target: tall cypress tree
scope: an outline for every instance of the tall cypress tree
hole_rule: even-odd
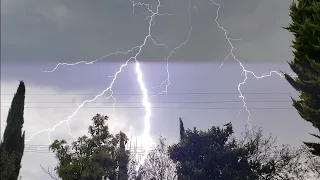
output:
[[[183,122],[180,116],[179,120],[180,124],[180,140],[183,141],[181,140],[185,139],[185,130]]]
[[[15,170],[13,179],[17,179],[19,175],[19,173],[21,166],[21,161],[23,154],[24,148],[25,132],[22,133],[22,129],[24,122],[24,116],[23,118],[24,113],[25,93],[25,85],[23,81],[20,81],[20,83],[16,93],[13,98],[9,111],[7,119],[7,125],[4,132],[3,141],[1,145],[4,151],[8,152],[6,153],[14,154],[16,158],[15,158],[14,162],[15,166]]]
[[[294,50],[294,59],[292,62],[288,62],[292,70],[296,73],[297,77],[294,78],[285,73],[285,77],[292,87],[296,89],[299,93],[299,100],[293,100],[293,105],[303,119],[311,123],[316,128],[320,131],[320,0],[297,0],[298,3],[293,2],[290,7],[290,16],[293,22],[287,27],[284,28],[291,32],[292,32],[295,38],[292,42]],[[313,150],[310,151],[316,155],[320,156],[320,143],[304,143]],[[320,139],[320,135],[312,134],[314,136]]]
[[[126,135],[122,132],[120,132],[120,137],[119,160],[119,164],[118,179],[121,180],[128,180],[128,173],[127,175],[128,170],[127,166],[129,162],[129,158],[125,148],[125,145],[127,141],[127,139]]]

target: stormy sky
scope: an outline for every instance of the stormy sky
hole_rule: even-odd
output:
[[[128,0],[113,1],[97,0],[90,2],[83,0],[57,0],[53,1],[45,0],[3,0],[1,5],[1,61],[6,62],[70,62],[82,60],[91,60],[116,51],[127,51],[135,46],[143,44],[144,37],[149,34],[149,24],[152,13],[144,6],[136,5],[133,9],[133,3]],[[160,1],[159,15],[154,16],[151,31],[151,36],[158,44],[166,44],[167,47],[153,45],[149,38],[147,46],[139,57],[140,61],[164,61],[171,51],[187,39],[190,31],[192,29],[188,43],[170,57],[170,61],[199,61],[220,62],[229,51],[230,45],[225,39],[223,30],[218,27],[215,21],[218,6],[214,4],[209,0],[191,1],[189,6],[189,1],[179,0]],[[218,22],[228,31],[228,37],[242,40],[233,42],[237,47],[237,55],[242,61],[259,62],[263,61],[272,62],[285,62],[291,58],[291,50],[288,44],[292,36],[280,27],[289,24],[288,7],[291,0],[278,1],[274,0],[265,1],[259,0],[221,0],[216,1],[220,6]],[[151,4],[150,10],[156,13],[158,1],[149,1],[134,1]],[[123,57],[111,56],[102,60],[106,61],[124,60]]]
[[[165,137],[168,144],[178,141],[179,128],[178,118],[182,117],[187,128],[197,127],[201,129],[207,129],[214,125],[219,126],[229,122],[233,123],[237,135],[244,131],[249,113],[245,111],[238,112],[244,106],[239,97],[238,86],[247,77],[246,83],[240,86],[250,109],[250,125],[263,128],[265,134],[271,133],[278,138],[279,142],[299,146],[304,141],[313,140],[309,134],[316,131],[309,123],[303,121],[291,104],[291,95],[296,98],[297,94],[284,79],[275,73],[271,76],[263,79],[256,79],[252,74],[244,73],[241,65],[230,56],[220,68],[221,63],[233,47],[235,56],[242,62],[246,70],[252,71],[258,76],[274,71],[291,72],[286,62],[293,59],[291,45],[292,35],[282,28],[290,23],[288,8],[292,0],[221,0],[217,1],[203,0],[157,0],[143,1],[115,0],[111,1],[101,0],[90,1],[78,0],[1,0],[1,134],[4,130],[6,118],[12,98],[20,80],[24,80],[26,85],[25,126],[27,140],[35,133],[48,129],[72,114],[82,101],[93,98],[109,86],[121,65],[131,57],[136,57],[141,64],[144,81],[149,94],[156,94],[168,90],[167,95],[163,94],[152,98],[151,135],[155,140],[161,135]],[[110,95],[110,91],[91,103],[84,105],[70,121],[70,127],[73,135],[78,136],[86,134],[90,119],[97,113],[110,116],[109,127],[114,134],[122,130],[130,137],[140,136],[144,128],[143,120],[145,112],[141,102],[142,96],[135,69],[135,61],[130,61],[117,77],[112,89],[117,102],[114,117],[112,107],[113,99],[105,99]],[[23,158],[21,173],[23,180],[51,179],[39,166],[54,167],[57,162],[44,146],[39,153],[35,151],[39,145],[45,145],[49,143],[47,131],[33,137],[26,145],[26,152]],[[63,124],[52,133],[50,139],[65,139],[71,142],[72,138],[68,132],[67,126]],[[42,71],[55,69],[57,63],[75,63],[79,61],[93,61],[99,59],[96,63],[90,64],[81,63],[74,66],[60,66],[52,73]],[[159,14],[152,16],[157,11],[157,5],[160,1]],[[149,29],[150,16],[154,18]],[[232,46],[225,37],[235,39],[231,40]],[[220,4],[219,17],[216,16]],[[168,81],[167,60],[169,76]]]

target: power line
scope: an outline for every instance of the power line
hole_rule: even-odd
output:
[[[164,96],[171,95],[204,95],[223,94],[239,94],[239,92],[176,92],[178,93],[170,92],[172,93],[168,93],[158,94],[161,95],[166,95]],[[49,94],[31,93],[25,95],[52,95],[57,96],[76,95],[96,95],[98,94],[88,93],[72,93],[66,94],[68,93],[62,94]],[[242,92],[242,94],[285,94],[289,95],[292,93],[286,92],[246,92],[248,93]],[[122,96],[129,95],[133,96],[136,95],[144,95],[140,93],[113,93],[113,95],[124,95]],[[1,95],[13,95],[15,94],[9,93],[1,93]],[[151,93],[148,95],[157,95],[157,93]]]
[[[236,102],[243,103],[243,101],[237,100],[232,100],[228,101],[226,100],[222,100],[220,101],[181,101],[172,101],[156,102],[152,102],[152,104],[169,104],[173,103],[180,104],[195,104],[199,103],[202,104],[225,103],[231,103]],[[48,101],[44,101],[42,102],[26,102],[26,104],[32,103],[36,104],[49,103],[57,103],[66,104],[70,104],[83,103],[81,102],[68,102],[64,101],[62,102],[54,101],[52,102]],[[289,100],[259,100],[249,101],[249,100],[245,102],[254,102],[269,103],[274,102],[272,103],[279,102],[293,102]],[[135,101],[137,102],[129,101],[118,101],[115,103],[120,104],[132,104],[141,103],[141,101]],[[114,102],[90,102],[90,104],[114,104]],[[8,101],[9,102],[0,102],[3,103],[12,103]]]
[[[49,150],[38,150],[40,151],[36,150],[25,150],[24,153],[48,153],[52,154],[53,152]],[[128,150],[133,154],[139,154],[144,152],[144,148],[139,147],[139,148],[134,149],[134,148],[125,149]],[[156,147],[152,147],[149,149],[153,149]],[[70,151],[71,153],[74,151]]]
[[[49,150],[49,145],[30,145],[26,144],[25,147],[24,152],[29,153],[53,153],[53,151]],[[141,146],[136,145],[134,146],[127,145],[126,148],[127,151],[128,149],[131,153],[135,154],[139,154],[144,152],[145,148]],[[157,147],[155,146],[149,146],[148,149],[154,149]],[[71,150],[70,148],[69,152],[73,153],[77,151],[74,150]],[[44,148],[46,148],[46,150],[44,149],[39,149],[39,147]],[[29,146],[34,146],[32,147],[27,147]],[[165,146],[167,146],[166,144]]]
[[[25,144],[25,150],[30,151],[38,151],[39,146],[40,147],[43,148],[49,148],[49,145],[39,145],[29,144]],[[136,147],[132,147],[130,148],[128,144],[126,147],[126,148],[133,149]],[[143,147],[137,146],[136,149],[139,149]],[[39,150],[40,151],[46,151],[48,150],[40,149]],[[153,148],[156,146],[151,146],[148,148]],[[168,145],[163,145],[166,146]]]
[[[50,145],[41,145],[29,144],[25,144],[25,151],[38,151],[36,152],[40,151],[39,152],[43,151],[47,151],[48,150],[41,149],[37,149],[40,147],[45,148],[49,148]],[[144,149],[144,146],[143,148],[141,143],[141,145],[137,145],[135,144],[134,146],[130,146],[128,143],[126,146],[126,149],[134,149],[138,150],[140,149]],[[148,148],[153,149],[151,148],[156,148],[156,146],[149,146]],[[68,149],[71,151],[69,152],[77,152],[74,150]],[[167,146],[169,145],[165,145],[163,146]],[[71,146],[70,147],[71,149]]]
[[[200,110],[204,110],[208,109],[209,110],[240,110],[244,108],[221,107],[151,107],[151,109],[189,109]],[[293,109],[295,108],[281,107],[263,107],[259,108],[248,108],[248,110],[255,110],[259,109],[272,110],[289,109]],[[67,109],[72,108],[76,108],[74,107],[46,107],[40,106],[38,107],[23,107],[25,108],[29,108],[42,109],[46,108],[59,109],[63,108]],[[84,109],[113,109],[113,107],[81,107]],[[142,106],[140,107],[116,107],[116,109],[142,109],[146,108]],[[11,106],[0,106],[3,107],[9,108]]]
[[[154,104],[158,103],[159,104],[205,104],[226,103],[233,103],[237,102],[242,103],[242,101],[236,100],[231,100],[229,101],[223,100],[219,101],[174,101],[152,102]],[[240,110],[244,108],[222,107],[167,107],[163,106],[161,107],[150,107],[156,109],[184,109],[205,110]],[[26,148],[24,152],[31,153],[53,153],[48,150],[41,150],[37,148],[42,147],[49,147],[49,145],[30,145],[26,144],[25,147]],[[199,93],[175,93],[161,94],[164,95],[204,95],[229,94],[240,94],[237,92],[233,93],[219,92],[203,92]],[[285,109],[290,110],[295,108],[281,107],[265,107],[259,108],[256,107],[247,109],[251,110],[283,110]],[[266,103],[287,102],[293,102],[288,100],[256,100],[254,101],[245,101],[248,102]],[[276,94],[280,94],[289,95],[292,93],[280,92],[254,92],[250,93],[241,93],[244,94],[269,94],[267,95]],[[77,95],[97,95],[95,94],[90,94],[85,94],[25,94],[28,95],[38,95],[45,96],[52,95],[56,96]],[[47,108],[76,108],[74,107],[63,107],[53,106],[49,107],[39,106],[27,106],[24,108],[42,108],[40,109]],[[25,102],[28,103],[33,103],[37,104],[48,103],[52,103],[75,104],[78,102]],[[115,107],[118,109],[135,109],[146,108],[142,106],[140,107]],[[112,104],[115,102],[92,102],[90,104]],[[112,95],[124,95],[122,96],[129,95],[144,95],[142,94],[135,94],[131,93],[129,94],[116,93]],[[113,107],[82,107],[86,108],[113,109]],[[140,102],[121,102],[121,101],[116,104],[122,103],[123,104],[127,104],[142,103]],[[139,148],[143,150],[141,147],[131,148],[130,149],[138,150]],[[1,95],[14,95],[12,94],[2,93]],[[10,102],[1,102],[4,103],[12,103]],[[9,106],[0,106],[3,107],[11,107]],[[157,95],[155,94],[148,94],[151,95]]]

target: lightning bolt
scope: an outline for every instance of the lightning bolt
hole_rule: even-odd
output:
[[[71,120],[85,104],[92,102],[109,92],[111,93],[106,99],[112,98],[114,100],[113,107],[113,117],[115,114],[115,109],[116,99],[113,95],[113,86],[117,79],[117,77],[132,59],[135,63],[135,71],[137,75],[137,80],[143,95],[142,102],[145,110],[144,123],[144,131],[140,137],[143,139],[144,154],[137,167],[137,171],[144,162],[148,154],[150,145],[153,141],[150,135],[151,119],[152,112],[151,111],[151,104],[149,100],[153,97],[162,94],[167,94],[170,83],[169,60],[172,55],[180,48],[187,43],[191,35],[192,30],[191,13],[191,0],[189,0],[189,30],[187,38],[178,47],[170,48],[165,44],[156,42],[152,36],[151,30],[155,23],[155,17],[157,16],[172,15],[167,13],[160,14],[158,9],[162,6],[160,0],[157,0],[157,6],[155,11],[152,10],[152,5],[131,0],[134,14],[135,6],[143,6],[152,14],[145,19],[149,19],[148,33],[145,37],[142,44],[134,47],[126,51],[119,51],[107,54],[99,58],[92,61],[81,61],[73,63],[59,63],[51,70],[43,72],[52,73],[61,66],[74,66],[80,64],[90,65],[112,55],[117,55],[121,54],[126,55],[135,51],[135,55],[129,58],[125,63],[120,66],[118,71],[112,76],[110,76],[112,80],[109,86],[93,98],[82,102],[69,117],[61,121],[52,127],[38,132],[30,136],[31,137],[24,142],[29,142],[33,137],[41,133],[47,132],[48,134],[49,146],[51,143],[51,134],[56,128],[66,122],[69,131],[69,135],[76,139],[76,137],[72,135],[69,124]],[[165,48],[170,50],[170,52],[166,59],[166,70],[165,74],[166,78],[159,86],[153,88],[159,88],[164,86],[164,90],[150,97],[143,78],[143,73],[140,67],[141,66],[138,60],[138,57],[146,44],[147,40],[151,40],[156,46],[164,46]],[[252,71],[247,70],[241,62],[241,61],[237,59],[234,53],[235,48],[232,42],[240,39],[233,39],[229,37],[226,29],[219,24],[219,11],[221,6],[213,0],[209,0],[213,5],[217,6],[216,15],[214,21],[223,32],[227,41],[231,47],[229,53],[222,62],[220,68],[222,67],[225,60],[232,56],[234,60],[238,62],[242,69],[241,75],[244,75],[244,80],[238,84],[239,98],[243,101],[243,106],[239,113],[239,115],[243,109],[248,113],[247,122],[251,130],[250,119],[250,112],[247,106],[245,97],[241,91],[241,86],[245,84],[249,74],[258,79],[266,78],[274,74],[284,77],[283,74],[276,71],[271,71],[265,75],[258,76]],[[193,8],[197,11],[196,7]],[[291,74],[293,76],[297,75]]]
[[[238,88],[237,88],[240,95],[239,96],[239,97],[243,103],[243,108],[239,111],[238,115],[240,115],[241,111],[244,110],[246,111],[248,115],[247,118],[247,124],[249,125],[249,129],[251,129],[250,118],[251,113],[250,112],[248,109],[245,99],[246,99],[242,92],[241,91],[241,86],[245,84],[249,74],[250,74],[257,79],[260,79],[272,76],[274,74],[276,74],[283,78],[284,77],[283,73],[280,73],[276,71],[270,71],[270,72],[260,76],[258,76],[252,71],[246,69],[239,59],[238,60],[234,54],[234,50],[236,49],[231,41],[240,40],[242,39],[233,39],[228,36],[228,33],[226,29],[222,26],[220,24],[218,20],[219,16],[219,11],[221,7],[220,4],[216,3],[214,0],[210,0],[216,7],[217,5],[216,16],[214,20],[218,26],[224,33],[225,37],[231,48],[230,49],[229,53],[224,59],[221,64],[220,69],[223,65],[224,61],[228,59],[231,55],[232,56],[234,60],[238,62],[242,69],[242,71],[241,76],[243,73],[245,77],[243,81],[238,84]],[[293,73],[289,74],[293,77],[298,77]]]
[[[158,88],[163,86],[165,83],[165,89],[162,91],[154,95],[150,96],[150,98],[166,93],[167,95],[169,84],[170,86],[170,80],[169,63],[169,58],[174,54],[176,50],[180,48],[184,45],[187,44],[190,38],[193,27],[192,28],[191,13],[191,0],[189,0],[189,6],[188,10],[189,12],[188,16],[189,24],[189,29],[187,37],[184,42],[183,42],[178,46],[174,48],[173,48],[169,55],[167,56],[166,61],[166,71],[164,75],[166,76],[166,79],[159,85],[154,87],[154,88]]]
[[[117,77],[128,64],[132,60],[134,60],[136,64],[135,70],[137,75],[137,80],[143,95],[142,102],[145,109],[144,124],[144,131],[140,137],[143,141],[144,154],[138,165],[136,170],[138,170],[143,163],[146,158],[148,154],[150,145],[154,143],[150,135],[150,129],[151,125],[150,121],[151,117],[151,104],[149,101],[150,98],[148,94],[148,91],[143,80],[143,74],[140,67],[140,64],[137,58],[141,52],[147,41],[149,38],[156,46],[163,46],[168,49],[171,49],[166,45],[161,43],[157,43],[153,38],[151,34],[151,28],[155,23],[155,16],[172,15],[167,13],[160,14],[159,11],[161,4],[160,0],[157,0],[158,4],[157,3],[156,11],[153,11],[151,5],[139,2],[135,2],[132,0],[129,1],[132,3],[133,9],[133,14],[135,6],[144,6],[152,14],[145,19],[150,18],[148,29],[148,35],[144,39],[143,43],[130,49],[126,51],[119,51],[112,53],[107,54],[99,58],[92,61],[81,61],[73,63],[59,63],[51,70],[47,70],[42,72],[52,73],[56,71],[60,66],[75,66],[79,64],[83,64],[90,65],[112,55],[117,55],[121,54],[126,55],[131,52],[137,50],[134,56],[130,57],[125,63],[121,65],[119,69],[114,75],[108,77],[113,77],[112,81],[109,86],[100,93],[93,98],[88,100],[83,101],[75,110],[70,116],[56,124],[52,127],[38,132],[31,135],[25,142],[29,142],[33,137],[41,133],[48,132],[48,136],[49,144],[39,147],[38,150],[42,147],[46,146],[51,144],[51,134],[56,128],[66,122],[68,129],[70,137],[71,135],[76,141],[76,137],[72,135],[71,130],[69,124],[71,120],[85,104],[92,102],[96,100],[108,92],[110,92],[110,94],[106,99],[112,98],[114,100],[113,107],[113,117],[115,113],[115,109],[116,99],[113,95],[113,91],[112,88],[117,79]],[[167,83],[164,91],[157,94],[161,94],[166,92],[170,84],[169,59],[175,51],[187,43],[192,31],[191,20],[191,12],[190,8],[191,0],[189,0],[189,23],[190,27],[187,39],[178,46],[170,50],[170,52],[166,59],[166,73],[167,77],[159,87],[166,83]]]

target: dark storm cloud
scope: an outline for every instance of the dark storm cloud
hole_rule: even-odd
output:
[[[142,44],[148,32],[149,20],[145,18],[151,15],[144,6],[135,6],[134,15],[132,4],[129,0],[106,1],[102,0],[91,1],[79,0],[58,1],[42,0],[3,0],[1,8],[1,58],[2,62],[36,61],[71,62],[82,60],[90,61],[112,52],[128,50],[135,46]],[[275,0],[264,1],[260,0],[220,0],[215,2],[221,5],[218,22],[228,30],[230,38],[242,38],[242,41],[235,42],[237,46],[237,54],[245,61],[262,61],[259,54],[265,52],[260,49],[270,47],[268,60],[275,61],[287,61],[290,56],[288,44],[291,37],[280,34],[286,32],[280,27],[288,24],[288,6],[292,0],[279,1]],[[214,20],[217,8],[210,0],[203,0],[199,1],[191,1],[191,19],[192,31],[189,41],[171,56],[170,61],[221,61],[228,53],[230,47],[224,36],[224,32],[217,25]],[[178,0],[174,1],[163,1],[159,13],[168,13],[172,15],[156,16],[154,25],[151,32],[155,42],[166,44],[169,48],[152,45],[150,40],[138,58],[145,61],[163,61],[169,54],[171,49],[178,46],[186,40],[190,29],[189,18],[189,0]],[[152,9],[156,10],[157,1],[142,1],[140,2],[153,4]],[[118,56],[110,56],[103,61],[119,60]],[[279,37],[271,41],[270,37],[276,33]],[[278,41],[284,42],[284,44],[276,45]],[[126,60],[123,56],[119,59]]]

